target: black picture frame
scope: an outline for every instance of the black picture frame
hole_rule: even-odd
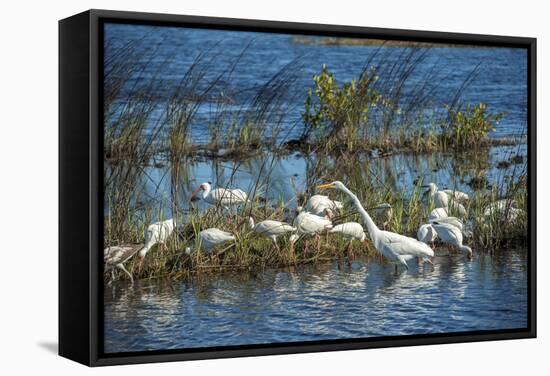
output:
[[[536,39],[530,38],[359,27],[174,15],[100,10],[90,10],[59,21],[59,296],[59,355],[90,366],[250,356],[421,345],[528,338],[536,338],[536,62]],[[277,344],[238,346],[115,354],[103,354],[102,349],[103,306],[102,301],[102,219],[102,170],[103,166],[102,143],[102,26],[104,22],[174,26],[231,30],[274,32],[295,34],[357,37],[437,43],[445,43],[525,48],[528,52],[528,176],[529,208],[528,239],[528,325],[526,329],[419,335]]]

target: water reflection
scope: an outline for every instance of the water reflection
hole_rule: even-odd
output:
[[[412,266],[408,273],[396,273],[390,265],[358,259],[352,265],[333,263],[280,269],[220,274],[200,274],[176,283],[169,281],[139,281],[133,288],[121,281],[105,289],[105,351],[111,352],[296,341],[495,329],[526,327],[527,311],[526,250],[508,250],[497,255],[481,254],[471,263],[461,256],[436,256],[434,268],[428,265]]]
[[[304,194],[312,194],[311,190],[318,182],[338,179],[346,182],[362,199],[367,199],[371,192],[375,192],[390,202],[402,194],[410,195],[414,189],[414,183],[420,179],[426,182],[436,182],[440,188],[454,188],[471,194],[474,188],[469,184],[473,177],[485,176],[489,185],[504,186],[503,180],[516,180],[524,175],[524,165],[511,165],[506,168],[496,168],[499,161],[509,159],[511,155],[526,155],[526,144],[498,147],[475,151],[477,153],[434,153],[426,155],[402,154],[381,158],[365,155],[331,157],[312,154],[307,156],[297,153],[284,156],[276,156],[269,153],[261,154],[254,158],[236,161],[218,159],[208,160],[183,159],[174,164],[157,164],[144,168],[141,174],[137,174],[134,194],[137,207],[153,207],[156,213],[163,213],[166,217],[177,210],[184,214],[190,207],[188,201],[192,191],[203,182],[211,181],[214,186],[237,187],[244,190],[253,196],[258,195],[269,200],[271,204],[284,201],[287,206],[294,207],[300,204],[299,199]],[[208,205],[198,201],[194,206],[203,209]]]

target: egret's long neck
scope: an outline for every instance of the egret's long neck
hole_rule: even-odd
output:
[[[206,185],[206,187],[203,191],[202,196],[203,200],[207,198],[211,191],[211,187],[210,185]]]
[[[370,216],[367,212],[363,207],[360,201],[355,194],[354,194],[348,189],[344,186],[343,190],[351,199],[362,217],[363,221],[366,226],[371,239],[374,242],[378,235],[380,231]]]

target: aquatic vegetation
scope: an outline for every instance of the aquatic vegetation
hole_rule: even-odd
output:
[[[476,105],[467,105],[465,109],[461,111],[448,107],[448,122],[443,126],[443,135],[445,143],[450,146],[458,148],[473,147],[480,145],[487,142],[489,133],[495,130],[498,123],[505,114],[503,113],[492,114],[488,112],[486,103],[480,103]]]
[[[492,162],[488,146],[521,145],[521,140],[496,139],[489,136],[505,114],[491,112],[484,103],[462,106],[461,94],[476,72],[468,74],[448,107],[434,106],[431,95],[438,85],[437,66],[412,79],[415,71],[426,59],[431,49],[417,46],[377,51],[354,77],[342,82],[325,64],[312,78],[310,91],[296,90],[302,66],[301,58],[297,57],[278,69],[268,72],[244,95],[232,88],[231,81],[249,46],[232,58],[220,59],[214,47],[198,55],[176,82],[170,85],[158,78],[170,59],[153,69],[146,58],[138,68],[129,66],[125,59],[138,59],[133,46],[124,46],[105,62],[104,195],[104,242],[106,247],[145,242],[145,233],[150,223],[174,217],[178,227],[162,247],[152,246],[139,269],[137,257],[125,265],[136,278],[180,277],[199,272],[286,266],[337,260],[351,261],[358,255],[376,262],[384,262],[369,241],[351,243],[349,251],[346,237],[321,231],[319,246],[305,251],[307,237],[292,238],[292,232],[279,236],[275,248],[272,240],[250,230],[249,218],[293,223],[295,206],[306,206],[307,200],[316,194],[315,185],[339,179],[354,192],[380,228],[415,238],[419,227],[427,222],[435,203],[423,197],[422,182],[403,186],[403,171],[415,171],[418,175],[446,169],[453,173],[443,187],[452,190],[467,183],[474,193],[466,207],[468,214],[464,224],[474,235],[467,243],[476,251],[498,251],[504,244],[525,242],[527,226],[526,160],[518,148]],[[189,202],[190,194],[198,185],[189,170],[196,161],[211,163],[212,179],[219,188],[241,188],[249,197],[238,207],[226,207],[215,203],[207,209]],[[272,197],[282,185],[294,185],[292,179],[281,182],[272,176],[278,158],[298,151],[304,163],[303,183],[294,187],[294,198]],[[234,235],[235,241],[215,247],[213,252],[202,252],[199,239],[200,231],[216,227]],[[344,202],[334,212],[332,223],[336,226],[352,222],[361,223],[361,218],[344,194],[332,193],[331,198]],[[399,165],[387,156],[424,153],[426,164]],[[244,169],[254,172],[255,180],[242,187],[237,177]],[[375,215],[381,203],[389,203],[393,214],[385,219]],[[504,199],[509,201],[502,209],[486,211],[490,205]],[[298,107],[300,116],[290,127],[288,116]],[[165,178],[152,177],[151,173],[167,175],[167,187],[160,187]],[[443,155],[453,154],[449,165],[442,166]],[[198,126],[206,129],[201,140],[194,133]],[[454,215],[456,207],[449,203],[446,215]],[[462,149],[475,149],[475,156],[463,154]],[[489,171],[493,166],[502,174],[496,177]],[[193,247],[196,251],[186,255],[186,247]]]

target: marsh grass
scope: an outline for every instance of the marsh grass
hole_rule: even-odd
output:
[[[279,237],[280,252],[274,251],[271,241],[251,232],[246,224],[250,215],[257,221],[272,219],[292,223],[294,208],[315,193],[314,186],[322,182],[341,180],[357,195],[369,211],[384,201],[392,205],[393,217],[386,229],[414,237],[419,226],[425,222],[434,204],[426,203],[419,187],[400,188],[395,166],[388,162],[378,171],[370,161],[398,152],[432,153],[451,150],[456,156],[452,170],[457,176],[472,175],[481,182],[470,202],[467,224],[473,231],[473,243],[476,249],[501,250],[507,244],[524,241],[527,228],[527,217],[521,214],[513,223],[499,215],[484,216],[485,207],[498,199],[511,198],[516,208],[526,210],[526,163],[517,150],[505,158],[511,165],[489,187],[485,182],[489,162],[485,152],[478,152],[474,166],[463,167],[457,148],[476,140],[472,145],[480,148],[495,144],[505,145],[516,141],[490,139],[486,135],[500,118],[481,104],[465,108],[460,100],[461,94],[477,72],[470,73],[458,89],[446,113],[426,115],[439,77],[436,66],[419,79],[412,80],[416,69],[428,56],[429,50],[415,47],[383,52],[381,48],[366,63],[356,80],[341,83],[325,66],[313,80],[314,86],[308,94],[295,91],[301,67],[300,57],[290,62],[257,87],[242,101],[230,86],[231,79],[248,46],[215,75],[208,74],[220,60],[214,47],[198,56],[165,98],[158,95],[168,84],[158,78],[170,63],[168,59],[146,75],[150,56],[138,56],[135,43],[122,47],[105,62],[105,118],[104,159],[105,245],[144,241],[144,232],[148,225],[158,220],[175,217],[178,228],[165,246],[155,246],[147,255],[143,269],[138,272],[135,259],[129,262],[131,272],[139,278],[181,278],[191,273],[272,267],[297,266],[307,263],[352,259],[361,256],[374,261],[385,262],[369,243],[354,242],[351,254],[347,254],[345,240],[337,235],[322,234],[319,252],[309,238],[309,252],[304,252],[306,239],[302,237],[292,247],[287,236]],[[219,206],[200,211],[187,201],[191,186],[188,167],[201,156],[211,161],[216,187],[244,188],[252,201],[240,207],[227,211]],[[288,202],[276,197],[266,201],[272,191],[275,154],[302,150],[306,159],[305,188],[295,187],[296,197]],[[170,197],[158,197],[159,186],[148,200],[141,202],[136,198],[146,196],[145,181],[153,181],[146,169],[159,161],[168,165]],[[197,241],[199,231],[215,226],[235,234],[237,242],[221,246],[212,253],[202,252]],[[304,130],[299,140],[289,140],[290,131],[283,126],[293,103],[304,104]],[[344,201],[344,210],[336,215],[334,224],[362,220],[341,193],[331,192],[331,197]],[[237,173],[243,167],[256,171],[258,178],[247,187],[238,186]],[[193,128],[198,124],[208,127],[208,140],[201,144],[194,143]],[[194,246],[198,251],[188,256],[184,251],[186,246]],[[231,171],[224,173],[222,163],[232,161]],[[248,160],[251,155],[260,161],[253,166]],[[136,59],[145,61],[140,65],[127,64]],[[405,87],[412,93],[405,98]]]

